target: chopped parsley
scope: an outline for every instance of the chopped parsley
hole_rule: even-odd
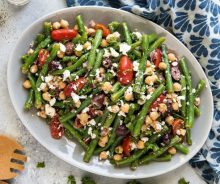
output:
[[[69,175],[71,176],[68,176],[67,184],[76,184],[75,177],[73,175]]]
[[[179,179],[178,184],[190,184],[190,182],[187,182],[184,178],[180,178],[182,179]]]
[[[83,177],[81,181],[82,183],[83,184],[96,184],[96,183],[91,177],[87,176],[86,176],[84,177]]]
[[[36,166],[38,168],[45,168],[45,163],[43,162],[38,162]]]

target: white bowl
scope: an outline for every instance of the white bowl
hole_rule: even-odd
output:
[[[87,171],[97,174],[110,177],[130,179],[139,178],[145,178],[160,175],[175,169],[185,163],[196,154],[205,142],[211,127],[213,111],[213,100],[210,88],[209,83],[201,67],[195,58],[187,48],[170,33],[159,26],[145,19],[139,17],[127,12],[111,8],[101,7],[72,7],[54,12],[41,18],[28,27],[20,37],[9,60],[7,73],[8,81],[8,87],[11,99],[15,109],[20,119],[33,136],[46,148],[55,155],[72,165]],[[90,163],[83,162],[82,149],[77,143],[71,142],[64,138],[60,140],[56,140],[51,138],[48,125],[42,120],[35,115],[33,117],[34,112],[25,112],[22,108],[27,97],[27,93],[22,86],[25,76],[21,74],[20,68],[21,64],[20,58],[27,50],[31,41],[35,39],[36,35],[42,31],[42,26],[44,21],[56,21],[62,19],[68,20],[72,26],[75,18],[80,13],[87,24],[91,19],[106,24],[116,20],[120,22],[126,21],[131,29],[137,29],[142,32],[149,33],[156,32],[158,35],[166,37],[166,43],[169,49],[173,50],[179,57],[183,56],[187,59],[189,67],[192,73],[192,78],[194,87],[200,79],[206,79],[207,86],[201,96],[201,116],[195,120],[194,126],[192,130],[192,139],[193,143],[191,147],[188,155],[176,154],[170,162],[160,163],[151,163],[147,165],[141,166],[135,171],[131,171],[130,168],[115,168],[107,162],[100,162],[97,157],[93,157]]]

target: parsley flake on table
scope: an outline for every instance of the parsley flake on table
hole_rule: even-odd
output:
[[[45,168],[45,162],[38,162],[36,166],[38,168]]]
[[[76,184],[75,177],[73,175],[69,175],[71,176],[68,176],[67,184]]]

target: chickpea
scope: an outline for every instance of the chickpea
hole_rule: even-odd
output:
[[[38,69],[37,65],[32,65],[30,68],[30,72],[33,73],[37,73]]]
[[[157,112],[150,112],[150,118],[154,121],[159,117],[159,113]]]
[[[120,110],[118,105],[115,105],[111,106],[111,112],[116,113],[120,111],[118,110]]]
[[[129,104],[126,103],[121,106],[121,111],[125,113],[128,113],[130,105],[129,107]]]
[[[155,70],[153,67],[147,67],[145,71],[146,75],[150,76],[151,75],[152,75]]]
[[[107,92],[111,91],[112,87],[112,86],[110,82],[106,82],[102,85],[101,89],[106,92]]]
[[[41,111],[37,113],[38,116],[44,119],[48,118],[47,117],[45,111]]]
[[[150,117],[151,116],[146,116],[145,123],[146,125],[150,125],[154,122],[153,121]]]
[[[172,106],[173,110],[178,111],[179,110],[179,106],[177,102],[173,102],[175,103],[172,103]]]
[[[150,61],[148,60],[147,59],[146,67],[150,67],[151,65]]]
[[[52,28],[56,30],[56,29],[60,29],[61,25],[59,22],[54,22],[52,26]]]
[[[105,146],[108,141],[108,136],[107,135],[105,136],[100,137],[98,144],[100,147],[105,147]]]
[[[42,94],[42,96],[44,100],[49,102],[51,99],[51,95],[48,93],[50,92],[46,92]]]
[[[144,141],[140,140],[139,140],[137,144],[137,148],[140,149],[144,149]]]
[[[61,90],[65,88],[66,87],[66,83],[62,81],[59,81],[58,84],[59,89],[61,89]]]
[[[130,101],[133,100],[133,93],[132,92],[128,93],[126,93],[126,91],[124,96],[126,101]]]
[[[108,157],[108,155],[106,151],[102,151],[99,156],[99,159],[102,160],[106,160]]]
[[[120,154],[124,153],[123,152],[123,147],[119,145],[119,147],[118,145],[115,149],[115,153]]]
[[[66,98],[66,96],[62,90],[59,94],[59,98],[62,100],[65,100]]]
[[[200,97],[196,97],[194,103],[195,106],[199,106],[200,104]]]
[[[99,70],[100,74],[104,74],[105,73],[105,69],[102,67],[100,67]]]
[[[172,125],[173,121],[174,121],[174,117],[173,116],[169,116],[167,117],[166,117],[165,121],[170,125]]]
[[[177,59],[174,53],[169,53],[168,56],[169,61],[174,62],[172,61],[177,61]]]
[[[23,83],[23,87],[27,89],[30,89],[32,87],[30,81],[29,80],[25,80]]]
[[[182,87],[178,82],[174,82],[176,83],[173,83],[173,87],[175,92],[180,92],[182,88]]]
[[[81,103],[80,99],[79,101],[75,102],[75,105],[78,109],[80,107]]]
[[[78,31],[78,25],[76,24],[73,29],[77,31]]]
[[[148,127],[146,124],[143,124],[141,128],[142,133],[143,132],[147,131]]]
[[[59,58],[63,58],[65,54],[66,53],[59,50],[57,53],[57,57]]]
[[[92,28],[88,28],[87,31],[89,36],[94,36],[96,31],[96,30]]]
[[[120,154],[115,154],[113,157],[114,160],[117,161],[121,160],[122,159],[122,155]]]
[[[101,43],[101,47],[105,47],[108,46],[108,42],[104,39],[102,39]]]
[[[170,155],[175,155],[176,153],[177,152],[175,147],[171,147],[168,149],[168,153],[172,154]]]
[[[145,79],[145,83],[148,85],[152,86],[154,84],[156,77],[152,76],[147,76]]]
[[[155,88],[153,87],[149,87],[147,90],[148,94],[149,94],[155,91]]]
[[[81,123],[84,127],[86,125],[89,119],[89,115],[86,113],[82,113],[77,116],[78,117],[80,121],[80,125]]]
[[[167,66],[166,63],[162,62],[160,62],[158,67],[159,67],[160,70],[165,70]]]
[[[43,89],[42,90],[43,92],[47,92],[49,89],[50,88],[46,85],[47,86]]]
[[[162,103],[160,104],[159,105],[159,110],[161,113],[165,113],[167,111],[167,107],[166,104]]]
[[[69,25],[68,21],[67,21],[63,19],[60,21],[60,24],[63,29],[64,28],[68,28],[69,26]]]

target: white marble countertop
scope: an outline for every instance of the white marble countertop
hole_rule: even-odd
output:
[[[16,7],[7,3],[5,0],[1,0],[0,3],[0,101],[1,105],[0,110],[0,135],[2,133],[15,138],[26,148],[26,152],[28,159],[25,170],[20,176],[11,181],[11,183],[22,184],[66,184],[67,178],[70,174],[74,175],[79,182],[81,176],[86,175],[91,175],[96,180],[98,184],[122,184],[126,182],[123,180],[108,178],[90,174],[85,172],[66,163],[49,152],[34,139],[22,124],[14,110],[9,97],[7,86],[7,82],[6,73],[7,63],[10,53],[23,30],[34,21],[44,15],[53,11],[66,7],[65,0],[31,0],[30,3],[22,7]],[[178,178],[185,177],[192,184],[205,184],[188,164],[185,165],[167,174],[161,176],[143,180],[139,180],[143,183],[156,184],[177,184]],[[44,161],[46,166],[44,169],[37,169],[35,163]]]

